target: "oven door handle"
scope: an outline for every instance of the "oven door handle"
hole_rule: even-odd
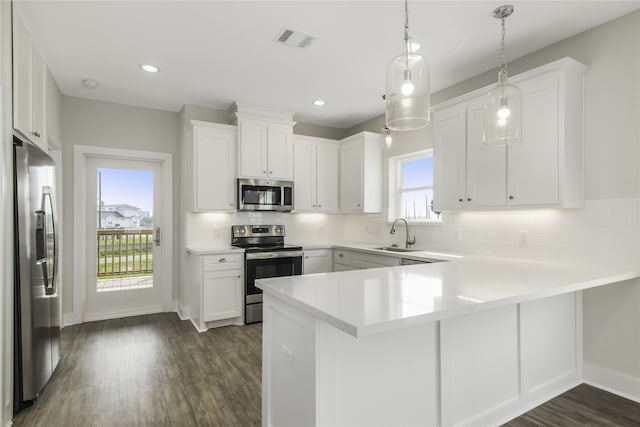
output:
[[[248,253],[247,252],[246,257],[247,260],[264,259],[284,258],[299,257],[303,257],[303,251],[277,251],[275,252]]]

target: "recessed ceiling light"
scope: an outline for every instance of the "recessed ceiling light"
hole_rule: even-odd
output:
[[[151,73],[156,73],[160,70],[158,68],[152,65],[148,64],[142,64],[144,65],[140,65],[140,68],[145,71]]]
[[[98,88],[99,87],[99,83],[92,79],[86,78],[81,81],[84,88],[87,89],[93,90]]]
[[[323,100],[318,99],[313,101],[313,105],[318,106],[323,106],[327,103]]]

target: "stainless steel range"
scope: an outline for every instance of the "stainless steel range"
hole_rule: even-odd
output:
[[[284,225],[238,225],[232,227],[232,238],[231,245],[245,249],[245,324],[262,322],[262,304],[263,298],[262,291],[254,285],[256,279],[297,275],[302,274],[302,262],[303,254],[302,247],[284,244],[285,230]]]

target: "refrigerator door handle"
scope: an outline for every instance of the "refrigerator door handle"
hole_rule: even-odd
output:
[[[41,269],[46,294],[50,294],[49,285],[46,245],[46,231],[45,227],[46,215],[42,209],[35,212],[36,218],[36,228],[35,232],[36,244],[36,263]]]
[[[36,264],[40,265],[42,270],[42,275],[45,287],[45,294],[50,295],[55,294],[55,285],[57,261],[57,247],[54,218],[54,207],[50,187],[46,186],[42,190],[41,210],[36,211]],[[52,223],[48,227],[47,219]],[[47,210],[49,214],[47,218]]]
[[[50,257],[47,255],[48,262],[51,263],[51,278],[46,282],[46,294],[49,295],[55,294],[56,290],[57,266],[58,266],[57,253],[57,239],[55,215],[55,209],[53,200],[51,187],[45,186],[43,189],[43,194],[42,199],[43,209],[48,210],[51,223],[51,230],[46,230],[46,224],[45,227],[45,231],[51,234],[51,249],[52,253]],[[49,269],[44,277],[48,277]]]

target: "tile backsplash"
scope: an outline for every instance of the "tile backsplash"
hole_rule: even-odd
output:
[[[640,251],[640,198],[624,199],[587,200],[583,209],[542,209],[526,210],[445,212],[442,224],[410,225],[411,234],[416,236],[416,247],[420,248],[575,263],[596,263],[621,266],[638,267],[640,263],[637,255]],[[315,214],[255,213],[240,212],[236,213],[188,213],[186,220],[186,241],[188,246],[224,246],[230,243],[230,226],[237,224],[284,224],[287,232],[286,242],[306,245],[346,242],[404,245],[404,230],[402,224],[395,235],[389,235],[390,224],[386,220],[386,212],[379,214]]]
[[[410,229],[417,241],[415,247],[501,256],[575,263],[598,263],[611,265],[635,267],[640,266],[640,199],[587,200],[583,209],[539,209],[525,210],[448,212],[443,214],[442,224],[411,225]],[[380,215],[347,215],[345,225],[345,240],[372,243],[394,243],[404,245],[404,231],[401,227],[394,236],[389,234],[390,226],[384,213]]]
[[[343,241],[345,216],[338,214],[302,213],[293,214],[289,213],[265,212],[238,212],[234,213],[186,213],[186,245],[192,247],[215,247],[229,245],[231,238],[231,226],[247,224],[284,224],[286,232],[285,242],[292,244],[329,244]]]

